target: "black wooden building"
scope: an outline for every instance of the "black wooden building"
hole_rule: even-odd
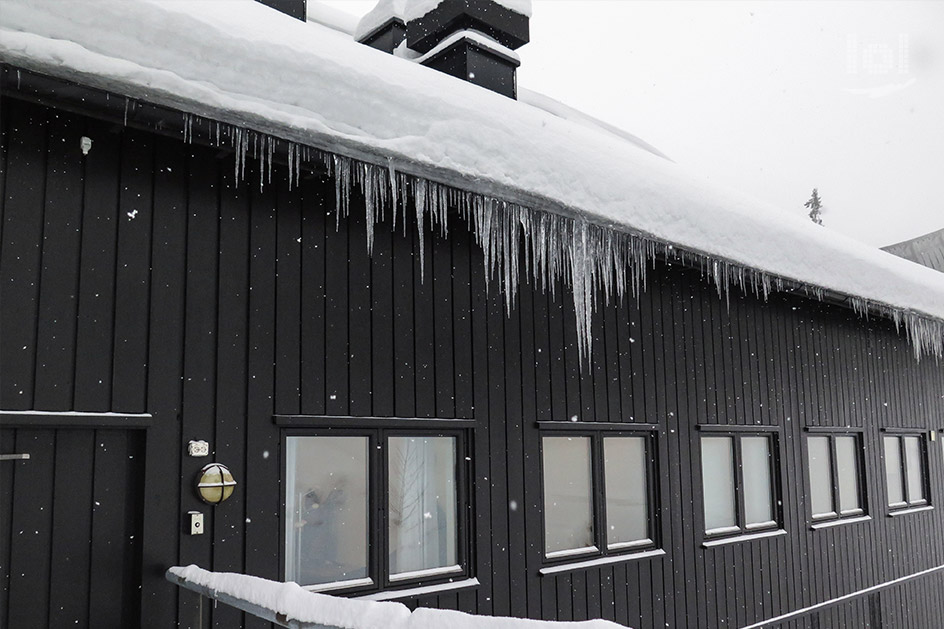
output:
[[[4,9],[0,122],[0,625],[6,627],[259,626],[262,622],[222,606],[212,608],[163,579],[167,567],[184,564],[296,582],[320,591],[486,614],[563,620],[605,618],[633,627],[939,627],[944,611],[944,386],[939,315],[884,307],[864,317],[859,299],[732,264],[719,275],[717,261],[630,233],[620,243],[639,254],[637,294],[597,288],[588,334],[575,292],[589,282],[563,272],[538,275],[535,236],[507,230],[521,247],[484,236],[481,219],[489,213],[525,224],[520,195],[442,170],[413,172],[317,135],[308,146],[274,128],[186,107],[159,88],[98,81],[94,64],[52,62],[11,33],[54,39],[55,33],[29,32],[30,20],[73,10],[52,4]],[[473,38],[440,65],[467,70],[470,63],[505,96],[513,96],[515,56]],[[197,497],[197,477],[209,461],[227,465],[237,482],[231,498],[214,507]],[[527,41],[527,20],[499,3],[492,37],[499,48]],[[286,19],[284,29],[326,27],[299,23],[259,5],[259,19]],[[133,3],[117,3],[102,14],[145,19]],[[547,221],[571,236],[581,227],[576,219],[551,214]],[[383,24],[411,42],[408,19]],[[208,441],[210,456],[190,456],[191,441]],[[202,534],[191,534],[191,511],[204,515]],[[604,240],[613,226],[584,228]],[[748,277],[719,297],[717,285]],[[438,206],[416,213],[419,197]],[[926,288],[944,304],[941,283]],[[418,20],[435,32],[436,15]]]

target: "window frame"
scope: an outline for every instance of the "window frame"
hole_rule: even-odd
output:
[[[866,461],[866,441],[863,429],[840,427],[806,427],[803,447],[805,459],[805,493],[808,503],[808,515],[810,524],[814,527],[827,523],[840,523],[844,521],[860,520],[869,516],[870,508],[868,497]],[[813,480],[811,476],[809,439],[813,437],[827,438],[829,447],[829,464],[831,484],[831,494],[834,511],[822,514],[813,514],[812,501],[812,490]],[[841,507],[841,489],[839,483],[837,437],[853,437],[856,442],[856,469],[859,508],[843,511]]]
[[[471,420],[402,420],[383,418],[355,418],[317,418],[317,424],[305,422],[315,418],[277,417],[275,422],[281,425],[281,489],[279,555],[281,580],[287,577],[288,563],[286,537],[288,469],[287,439],[302,437],[367,437],[369,450],[367,458],[368,502],[367,522],[368,534],[366,564],[369,583],[357,579],[346,586],[341,582],[309,585],[299,584],[305,590],[343,596],[372,594],[452,583],[473,577],[472,546],[474,517],[474,493],[472,486],[473,437]],[[456,509],[456,558],[459,569],[433,568],[412,576],[391,578],[389,560],[389,437],[455,437]]]
[[[889,515],[916,510],[929,509],[933,507],[931,496],[929,460],[929,449],[927,433],[924,429],[892,429],[886,428],[881,431],[882,444],[881,455],[883,466],[883,481],[885,488],[885,504]],[[898,443],[898,447],[904,502],[889,503],[888,468],[888,462],[885,456],[885,439],[895,439]],[[908,467],[909,459],[904,440],[909,437],[917,438],[919,445],[919,470],[921,474],[921,484],[924,496],[921,500],[909,500],[910,489],[908,479]]]
[[[661,458],[659,449],[658,430],[656,426],[644,424],[585,422],[549,422],[538,422],[539,459],[541,467],[539,478],[541,518],[540,535],[542,566],[547,568],[565,566],[572,564],[583,564],[589,560],[629,560],[640,555],[647,555],[662,548],[662,516],[659,498],[661,489],[657,472]],[[574,437],[590,439],[591,497],[591,515],[593,526],[593,546],[582,548],[547,552],[547,528],[545,507],[544,442],[545,437]],[[604,439],[621,437],[642,438],[644,442],[646,473],[647,525],[648,537],[643,540],[619,543],[612,549],[606,540],[607,526],[606,511]]]
[[[713,425],[701,424],[696,426],[698,436],[695,449],[698,454],[698,461],[693,467],[697,468],[697,477],[700,484],[700,508],[698,514],[703,545],[711,545],[715,543],[763,537],[783,531],[784,520],[782,455],[781,451],[782,435],[782,428],[778,426],[756,425]],[[702,454],[702,439],[707,437],[728,437],[733,439],[734,488],[735,512],[736,525],[708,530],[706,526],[705,509],[705,491]],[[763,437],[768,439],[770,444],[770,488],[772,521],[747,525],[743,468],[742,439],[746,437]]]

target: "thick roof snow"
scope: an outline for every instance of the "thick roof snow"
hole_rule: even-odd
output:
[[[0,16],[0,57],[6,63],[230,123],[378,164],[391,164],[405,172],[668,243],[684,250],[838,293],[944,321],[944,275],[916,265],[739,194],[721,191],[636,142],[582,120],[568,120],[565,109],[553,114],[356,43],[349,36],[316,23],[295,21],[252,0],[230,0],[222,12],[217,1],[99,0],[92,2],[5,0]]]

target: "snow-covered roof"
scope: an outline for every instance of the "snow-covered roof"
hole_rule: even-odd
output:
[[[912,239],[883,247],[885,251],[944,273],[944,228]]]
[[[252,0],[229,0],[224,11],[217,1],[118,0],[72,1],[5,0],[0,16],[0,58],[6,63],[239,126],[476,193],[518,208],[565,216],[575,221],[572,243],[585,249],[570,256],[578,313],[587,300],[582,271],[588,267],[587,225],[633,235],[692,254],[719,280],[719,268],[736,281],[743,273],[778,286],[781,280],[852,298],[855,308],[879,310],[904,322],[916,345],[940,356],[944,350],[944,276],[737,193],[719,190],[645,146],[586,120],[570,119],[564,109],[555,113],[510,99],[358,43],[346,34],[312,21],[294,20]]]

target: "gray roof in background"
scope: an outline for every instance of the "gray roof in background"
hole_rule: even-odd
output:
[[[915,262],[938,271],[944,272],[944,228],[916,238],[887,246],[882,249],[895,255]]]

